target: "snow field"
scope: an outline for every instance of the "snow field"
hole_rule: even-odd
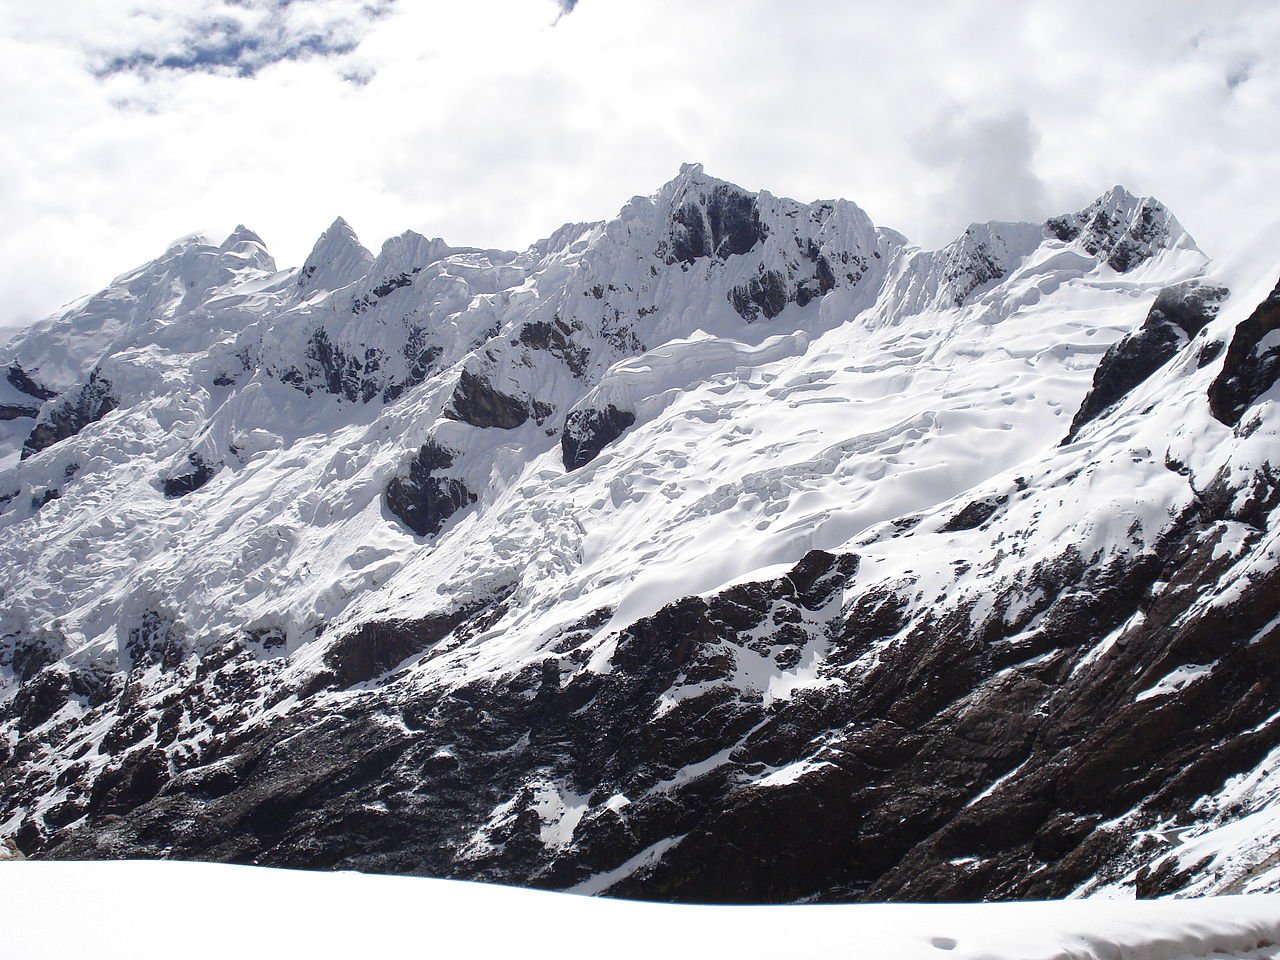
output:
[[[1226,897],[1187,901],[1071,901],[1050,903],[842,905],[731,907],[665,905],[609,900],[452,881],[173,862],[120,861],[87,863],[9,862],[0,864],[0,931],[5,955],[26,960],[70,960],[88,955],[103,960],[147,960],[176,956],[197,960],[249,957],[345,958],[350,957],[463,957],[500,960],[606,955],[617,959],[714,955],[744,960],[786,957],[857,960],[1269,960],[1280,957],[1280,896]]]

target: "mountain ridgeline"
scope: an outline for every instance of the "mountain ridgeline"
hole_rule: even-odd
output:
[[[672,901],[761,902],[1034,898],[1127,891],[1150,895],[1280,889],[1271,825],[1280,814],[1280,444],[1280,273],[1218,272],[1166,207],[1116,186],[1083,209],[1039,223],[976,223],[941,250],[923,250],[847,201],[804,203],[745,190],[686,164],[675,179],[605,222],[566,225],[522,252],[453,246],[409,231],[370,253],[338,219],[299,268],[279,269],[258,236],[242,226],[220,244],[191,237],[0,348],[0,835],[32,858],[162,857],[420,874]]]

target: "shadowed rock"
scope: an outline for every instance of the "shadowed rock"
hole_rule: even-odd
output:
[[[380,621],[363,624],[356,630],[341,637],[326,650],[323,660],[326,669],[310,684],[311,691],[326,688],[344,689],[355,684],[371,680],[410,657],[427,651],[486,604],[465,606],[450,613],[430,616],[417,620]]]
[[[464,369],[452,397],[452,409],[457,419],[477,427],[486,428],[514,429],[529,419],[530,412],[526,404],[517,398],[501,393],[486,381]]]
[[[33,418],[37,416],[39,412],[39,406],[30,405],[0,404],[0,421],[6,421],[24,418]]]
[[[111,384],[96,368],[90,375],[86,383],[72,391],[57,402],[45,407],[31,433],[24,443],[20,458],[24,459],[78,433],[90,424],[102,419],[119,405]]]
[[[984,523],[994,515],[1001,505],[1007,501],[1007,496],[994,496],[976,500],[969,503],[953,516],[940,528],[940,532],[955,532],[973,529]]]
[[[197,453],[189,453],[187,459],[192,468],[190,472],[173,477],[167,478],[163,481],[163,491],[166,498],[174,499],[184,496],[199,489],[209,482],[216,473],[216,466],[207,463]]]
[[[607,445],[621,436],[624,431],[635,423],[635,414],[629,411],[621,410],[611,404],[600,410],[589,409],[571,411],[567,418],[561,437],[562,460],[567,470],[575,470],[593,461]]]
[[[672,217],[670,262],[692,263],[702,257],[725,257],[746,253],[768,234],[761,222],[755,197],[727,184],[717,184],[703,197],[687,203],[675,211]]]
[[[744,285],[733,288],[729,294],[729,299],[737,313],[749,322],[755,319],[762,313],[766,319],[771,319],[781,313],[791,296],[784,277],[776,271],[770,270],[753,277]],[[813,297],[806,294],[806,303]]]
[[[454,454],[433,440],[428,440],[408,466],[408,473],[393,477],[388,484],[385,495],[388,509],[419,536],[434,536],[452,515],[478,499],[459,478],[441,477],[438,473],[454,465]]]
[[[1085,252],[1102,260],[1118,272],[1126,272],[1136,267],[1167,246],[1181,228],[1166,207],[1154,198],[1137,198],[1121,187],[1116,187],[1079,213],[1052,218],[1045,224],[1049,233],[1063,242],[1078,242]]]
[[[8,368],[6,375],[8,382],[21,392],[37,400],[42,401],[50,400],[57,396],[57,392],[39,384],[27,374],[19,363],[13,362]]]
[[[1244,321],[1238,325],[1228,348],[1221,372],[1211,385],[1208,392],[1211,412],[1221,423],[1234,426],[1239,422],[1245,410],[1274,385],[1280,377],[1280,283],[1266,300]]]
[[[1207,285],[1191,280],[1165,289],[1159,294],[1140,328],[1124,337],[1109,349],[1095,370],[1092,385],[1075,417],[1063,443],[1072,442],[1083,427],[1116,404],[1169,360],[1217,314],[1221,302],[1228,294],[1227,288]]]

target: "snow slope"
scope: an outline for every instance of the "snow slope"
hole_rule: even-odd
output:
[[[320,958],[359,955],[506,957],[549,958],[607,950],[619,958],[711,953],[749,960],[781,956],[930,959],[942,956],[991,960],[1115,960],[1196,960],[1214,958],[1266,960],[1280,956],[1280,897],[1229,897],[1195,901],[1022,903],[991,905],[889,905],[750,907],[674,906],[594,899],[448,881],[300,872],[199,864],[122,862],[73,864],[20,863],[0,865],[0,921],[8,950],[29,960],[55,960],[82,955],[87,942],[103,960],[169,955],[177,948],[188,958],[277,955]],[[147,907],[145,920],[121,920],[121,891]]]

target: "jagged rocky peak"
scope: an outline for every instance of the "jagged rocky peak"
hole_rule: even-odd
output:
[[[663,265],[680,265],[684,271],[703,263],[732,283],[725,296],[743,321],[771,320],[792,303],[802,307],[841,286],[854,287],[881,276],[889,254],[905,241],[895,232],[877,228],[857,205],[843,200],[802,203],[761,190],[755,193],[705,174],[700,164],[684,164],[679,174],[650,198],[633,201],[642,208],[653,207],[659,218],[654,254]],[[627,221],[631,210],[625,208],[620,219]]]
[[[1087,254],[1100,258],[1118,272],[1128,272],[1161,251],[1179,246],[1195,247],[1194,242],[1169,210],[1154,197],[1137,197],[1118,184],[1080,212],[1052,218],[1045,224],[1052,237],[1067,243],[1077,243]]]
[[[319,237],[298,273],[297,284],[308,292],[323,290],[335,290],[354,282],[368,274],[374,262],[374,256],[360,242],[354,230],[340,215]]]
[[[761,222],[757,197],[732,184],[705,176],[701,164],[683,164],[678,177],[663,191],[673,191],[672,203],[669,262],[691,263],[702,257],[716,257],[722,259],[747,252],[768,235],[768,229]]]

